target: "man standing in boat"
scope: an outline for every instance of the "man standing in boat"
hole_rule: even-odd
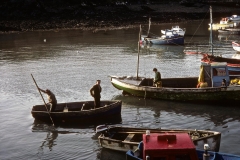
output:
[[[90,93],[93,98],[94,96],[94,108],[100,107],[100,101],[101,95],[100,94],[102,90],[101,85],[100,87],[101,80],[97,80],[95,85],[90,89]]]
[[[41,92],[46,93],[48,96],[48,102],[49,100],[48,105],[50,105],[50,112],[54,112],[57,104],[57,101],[55,96],[49,89],[43,90],[40,88],[38,88]]]
[[[162,87],[161,76],[160,72],[156,69],[158,68],[153,68],[153,70],[155,73],[155,77],[153,81],[153,85],[157,87]]]

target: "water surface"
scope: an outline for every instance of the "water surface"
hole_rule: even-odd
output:
[[[95,131],[95,125],[81,126],[57,126],[53,127],[49,124],[42,123],[33,119],[31,113],[32,105],[43,104],[42,100],[31,77],[32,73],[40,88],[52,90],[59,102],[69,102],[85,100],[92,100],[89,90],[98,78],[102,80],[102,99],[117,99],[123,101],[121,120],[117,125],[122,125],[140,127],[163,128],[208,129],[222,132],[222,137],[220,151],[235,154],[240,154],[239,146],[240,142],[239,134],[240,130],[240,108],[230,106],[216,106],[193,104],[178,103],[154,100],[137,97],[122,96],[120,91],[111,86],[109,75],[115,75],[120,76],[124,75],[135,76],[136,72],[138,48],[137,43],[139,28],[93,32],[89,31],[73,30],[17,33],[0,35],[0,95],[1,126],[0,133],[0,151],[1,159],[100,159],[125,159],[125,154],[100,148]],[[140,54],[140,61],[139,76],[153,77],[152,68],[157,67],[163,77],[173,77],[198,76],[200,64],[201,54],[185,54],[184,51],[208,51],[209,33],[207,24],[202,25],[196,32],[200,22],[179,24],[181,27],[187,29],[184,46],[160,46],[142,47]],[[218,34],[214,31],[215,52],[224,56],[231,56],[237,53],[231,47],[231,41],[223,39],[219,40]],[[165,24],[151,27],[151,32],[160,35],[160,29],[171,28],[172,24]],[[147,25],[143,25],[143,30],[147,31]]]

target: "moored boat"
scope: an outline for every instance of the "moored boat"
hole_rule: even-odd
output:
[[[34,118],[45,122],[51,122],[51,117],[54,123],[96,123],[98,120],[103,121],[111,121],[111,118],[115,118],[117,115],[121,115],[121,113],[122,101],[114,100],[102,100],[101,103],[101,107],[95,108],[94,110],[94,101],[86,101],[74,102],[62,103],[58,103],[55,109],[55,112],[48,112],[45,106],[46,105],[37,105],[33,106],[31,113]],[[47,105],[48,109],[49,111],[49,107]]]
[[[220,23],[208,24],[210,25],[209,29],[212,30],[210,29],[214,30],[223,29],[230,28],[234,27],[234,22],[230,21],[226,16],[226,18],[222,18],[220,21]]]
[[[221,34],[227,34],[228,35],[233,34],[237,35],[240,34],[240,28],[228,28],[224,29],[218,29],[218,33]]]
[[[206,142],[201,150],[198,150],[193,144],[189,136],[185,133],[168,133],[170,132],[162,133],[156,133],[146,132],[146,134],[143,134],[142,139],[143,139],[139,144],[138,148],[135,151],[131,150],[127,151],[126,156],[126,160],[136,160],[165,159],[163,160],[172,159],[184,160],[188,159],[195,160],[239,160],[240,156],[236,155],[228,154],[219,152],[215,152],[209,151],[209,146]]]
[[[104,148],[113,149],[111,150],[121,151],[125,152],[129,150],[133,150],[137,149],[138,145],[142,140],[142,137],[145,132],[146,134],[146,130],[150,131],[150,133],[156,133],[160,134],[165,133],[186,133],[190,136],[192,141],[197,148],[202,148],[204,144],[205,143],[209,143],[210,149],[212,151],[219,151],[221,138],[221,134],[222,133],[208,130],[182,129],[160,129],[138,128],[131,127],[115,126],[107,126],[104,125],[97,127],[96,132],[100,132],[101,133],[98,138],[99,140],[100,145]]]
[[[238,15],[233,15],[229,17],[228,18],[232,21],[240,21],[240,16]]]
[[[211,31],[210,33],[211,49],[211,54],[205,53],[201,55],[203,55],[203,59],[202,57],[201,61],[203,64],[207,64],[222,62],[226,62],[227,66],[228,66],[228,70],[230,75],[240,75],[240,60],[238,59],[232,58],[228,58],[220,56],[217,56],[213,54],[213,50],[212,35],[212,30],[209,31]],[[210,7],[210,25],[212,25],[212,10]],[[234,44],[235,49],[237,49],[237,42],[235,46],[235,41]]]
[[[240,92],[240,87],[230,84],[230,78],[228,68],[226,63],[213,63],[209,64],[203,64],[201,67],[199,77],[194,77],[172,78],[162,78],[162,87],[157,87],[153,86],[153,79],[149,78],[141,77],[131,77],[126,76],[120,77],[112,76],[111,81],[112,85],[116,88],[123,91],[123,94],[127,94],[140,97],[146,98],[150,98],[162,100],[176,101],[196,103],[203,103],[207,104],[220,105],[230,105],[228,104],[237,105],[240,100],[239,96]],[[205,86],[198,88],[199,82],[204,82]],[[226,81],[226,86],[222,86],[223,79],[227,80]]]
[[[170,29],[165,30],[161,30],[162,35],[163,34],[166,34],[168,30],[169,31],[175,31],[178,35],[183,36],[185,35],[186,30],[184,27],[183,29],[178,26],[172,26],[172,28]]]
[[[179,35],[176,31],[168,30],[166,30],[164,35],[157,37],[159,36],[149,36],[149,34],[147,35],[141,35],[141,41],[147,43],[147,44],[162,45],[183,45],[184,43],[184,37]]]
[[[167,34],[160,36],[162,37],[146,37],[142,36],[142,40],[146,42],[147,43],[157,45],[184,45],[184,38],[183,36],[179,36],[176,32],[170,31],[166,31],[170,33],[165,33]]]
[[[236,51],[240,52],[240,43],[236,41],[233,41],[232,44],[233,49]],[[240,59],[238,63],[240,64]]]
[[[201,62],[207,64],[218,63],[225,62],[227,66],[227,70],[228,70],[230,76],[239,75],[240,75],[240,59],[232,58],[228,58],[220,56],[212,55],[204,53],[203,54],[203,59],[202,57]]]
[[[142,33],[140,33],[140,37],[141,43],[153,44],[160,45],[184,45],[184,36],[179,35],[177,32],[178,31],[172,30],[165,30],[164,34],[160,36],[152,35],[150,35],[150,28],[151,24],[151,20],[149,17],[149,25],[147,35],[142,35]]]

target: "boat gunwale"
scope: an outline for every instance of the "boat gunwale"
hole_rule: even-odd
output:
[[[112,79],[115,79],[117,83],[118,82],[119,82],[123,84],[129,85],[128,89],[129,88],[133,88],[129,86],[132,86],[139,91],[154,91],[158,92],[159,91],[164,92],[162,91],[167,92],[177,91],[182,92],[182,91],[185,92],[191,91],[198,92],[208,92],[212,91],[210,92],[221,91],[222,89],[221,85],[220,87],[213,87],[197,88],[198,87],[194,88],[179,88],[163,87],[159,87],[159,88],[152,86],[143,86],[130,83],[127,82],[122,79],[114,77],[112,77],[111,81],[113,84],[117,84],[112,81]],[[192,77],[187,77],[190,78]],[[192,78],[194,78],[193,76]],[[133,81],[135,81],[134,79]]]
[[[98,110],[110,107],[110,106],[114,106],[118,104],[120,104],[123,102],[120,100],[102,100],[101,102],[105,103],[112,102],[112,103],[105,105],[94,109],[84,110],[74,111],[62,112],[64,111],[60,112],[50,112],[53,113],[63,113],[74,112],[78,112],[89,111]],[[57,103],[57,106],[66,105],[72,104],[76,103],[75,104],[79,103],[82,104],[90,102],[94,102],[92,101],[81,101],[77,102],[71,102],[61,103]],[[44,112],[48,113],[48,111],[39,111],[33,110],[34,108],[39,107],[45,107],[45,105],[43,104],[39,105],[35,105],[32,107],[32,111],[30,112]]]

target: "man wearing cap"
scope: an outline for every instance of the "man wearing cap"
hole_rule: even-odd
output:
[[[154,86],[158,87],[162,87],[161,76],[160,72],[158,72],[156,68],[153,68],[153,70],[155,73],[155,77],[153,81]]]
[[[50,105],[50,112],[54,112],[57,104],[57,101],[55,96],[49,89],[43,90],[39,88],[38,88],[41,92],[46,93],[48,96],[48,102],[49,100],[48,104]]]
[[[90,93],[93,98],[94,96],[94,108],[100,107],[100,101],[101,95],[100,94],[102,89],[100,85],[101,81],[102,80],[97,80],[95,85],[92,85],[94,86],[90,89]]]

